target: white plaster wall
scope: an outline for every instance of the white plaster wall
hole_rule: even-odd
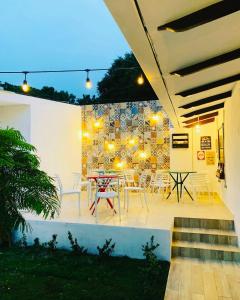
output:
[[[30,128],[31,116],[30,105],[7,105],[3,106],[0,106],[0,126],[1,128],[12,127],[19,130],[23,135],[27,141],[30,141]]]
[[[172,231],[165,229],[159,229],[139,228],[129,227],[111,226],[92,224],[84,224],[49,221],[35,221],[29,221],[29,222],[33,230],[27,233],[27,239],[29,244],[32,244],[34,239],[38,237],[41,243],[49,241],[52,237],[52,234],[57,234],[58,247],[64,249],[70,250],[70,244],[67,235],[68,230],[73,234],[74,238],[76,237],[80,245],[88,249],[88,253],[97,254],[97,246],[102,246],[105,242],[105,240],[111,238],[116,244],[114,254],[114,256],[127,256],[134,258],[143,259],[142,250],[142,245],[150,241],[151,236],[154,235],[154,241],[160,245],[156,251],[156,254],[159,259],[170,261],[171,255],[171,249]],[[16,238],[17,239],[21,238],[22,234],[18,231]]]
[[[240,84],[238,83],[235,87],[232,94],[232,98],[225,102],[224,113],[224,122],[225,154],[225,165],[226,187],[222,181],[221,183],[222,193],[225,202],[232,212],[234,216],[236,229],[240,240],[240,116],[239,112],[240,104]]]
[[[217,150],[216,146],[217,132],[217,122],[215,122],[201,126],[199,134],[197,133],[195,127],[190,129],[184,128],[174,128],[171,133],[189,133],[189,148],[185,148],[181,149],[172,148],[172,146],[170,143],[170,170],[195,171],[199,172],[203,171],[207,172],[209,175],[211,186],[212,191],[217,192],[219,191],[219,187],[217,183],[216,173],[217,163]],[[215,165],[207,165],[205,160],[201,161],[197,159],[197,151],[201,151],[200,144],[200,136],[211,136],[212,149],[210,150],[215,152]]]
[[[72,172],[81,170],[81,162],[82,154],[80,133],[81,131],[81,107],[47,100],[0,91],[0,126],[5,127],[10,126],[19,129],[27,140],[37,148],[37,153],[41,161],[41,168],[46,171],[49,175],[60,174],[64,185],[69,187],[72,186]]]
[[[37,147],[39,157],[41,158],[41,167],[51,175],[58,173],[63,180],[64,185],[69,187],[72,186],[72,172],[81,170],[81,158],[82,154],[80,133],[81,129],[81,111],[80,107],[65,104],[61,104],[51,101],[41,100],[31,105],[31,143]]]

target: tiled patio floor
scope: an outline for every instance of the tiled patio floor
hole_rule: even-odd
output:
[[[176,258],[171,260],[171,264],[165,297],[165,300],[240,300],[240,264],[232,262],[222,262],[204,261],[187,258]]]
[[[129,212],[126,211],[123,206],[123,196],[121,193],[121,222],[117,213],[115,216],[107,205],[105,199],[102,200],[99,206],[99,224],[109,225],[124,226],[150,228],[154,228],[171,229],[173,225],[173,218],[177,216],[188,217],[196,217],[222,219],[232,219],[233,217],[231,213],[223,203],[218,199],[216,197],[209,202],[208,198],[202,195],[197,201],[193,201],[185,194],[180,203],[177,202],[176,195],[172,195],[168,200],[163,199],[161,195],[157,193],[148,193],[149,212],[144,206],[142,208],[138,193],[131,193],[130,196]],[[90,224],[95,223],[95,219],[90,212],[87,203],[87,197],[86,192],[83,191],[81,205],[81,216],[78,215],[77,200],[75,196],[66,196],[63,201],[60,216],[55,219],[58,221]],[[40,219],[37,216],[27,215],[27,218],[32,219]]]

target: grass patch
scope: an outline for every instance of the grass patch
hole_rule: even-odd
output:
[[[161,273],[159,280],[152,288],[154,293],[151,295],[144,290],[143,281],[144,275],[143,273],[145,260],[130,259],[126,257],[110,257],[103,260],[96,256],[90,255],[78,256],[68,252],[58,250],[53,255],[46,250],[36,251],[28,249],[20,249],[0,250],[0,300],[31,300],[35,299],[40,300],[73,300],[116,299],[134,299],[164,299],[164,297],[169,267],[169,262],[160,262]]]

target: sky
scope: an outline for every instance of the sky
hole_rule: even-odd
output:
[[[114,59],[130,51],[129,47],[121,32],[104,3],[103,0],[42,0],[38,1],[28,0],[9,0],[1,3],[0,49],[0,71],[44,70],[61,69],[109,68]],[[27,79],[30,85],[39,88],[43,86],[52,86],[58,90],[64,90],[73,93],[80,98],[84,94],[96,94],[96,86],[98,81],[104,76],[104,72],[99,72],[95,73],[90,73],[90,77],[93,82],[93,88],[90,92],[84,86],[86,75],[85,73],[44,74],[30,74]],[[16,75],[6,75],[0,74],[0,81],[20,85],[24,79],[22,74]]]

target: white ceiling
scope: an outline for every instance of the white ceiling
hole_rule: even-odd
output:
[[[105,2],[122,31],[161,102],[175,126],[181,125],[185,118],[180,117],[183,113],[187,113],[191,111],[220,103],[224,101],[217,101],[207,105],[199,106],[193,109],[187,109],[177,108],[181,105],[200,99],[223,92],[231,90],[235,84],[232,83],[187,97],[175,96],[177,92],[192,88],[240,73],[240,59],[239,59],[206,69],[190,75],[182,77],[178,77],[168,73],[181,68],[186,67],[235,49],[240,48],[240,12],[236,12],[232,14],[184,32],[157,31],[157,27],[215,3],[220,2],[215,0],[173,0],[136,0],[140,10],[138,11],[134,0],[105,0]],[[156,54],[157,62],[154,57],[149,41],[151,41]],[[150,37],[148,39],[143,27],[142,20]],[[160,71],[157,66],[158,62],[160,66]],[[141,22],[139,11],[142,16]]]

